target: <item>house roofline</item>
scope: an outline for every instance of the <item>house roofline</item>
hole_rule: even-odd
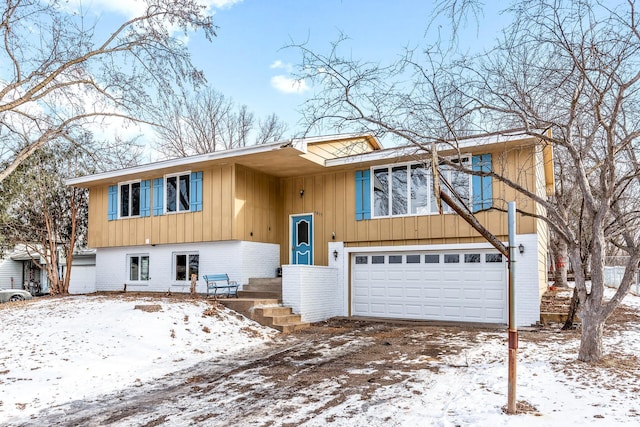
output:
[[[78,186],[104,180],[117,178],[121,176],[147,172],[151,172],[155,170],[180,166],[189,165],[195,163],[259,153],[266,152],[292,146],[292,140],[287,141],[280,141],[278,142],[238,148],[191,156],[174,159],[165,160],[116,170],[69,179],[65,181],[66,185],[73,186]]]
[[[446,142],[437,142],[437,149],[441,151],[452,151],[456,147],[463,150],[468,148],[498,144],[535,139],[536,136],[521,130],[512,130],[514,131],[499,132],[460,138],[456,141]],[[415,155],[422,150],[424,146],[421,146],[417,145],[406,145],[359,154],[333,159],[329,159],[325,162],[325,166],[330,167],[340,166],[349,164],[382,160],[399,157],[405,157]]]
[[[330,135],[325,135],[313,137],[295,138],[291,140],[294,145],[300,147],[306,147],[307,145],[331,141],[346,140],[360,138],[364,138],[373,146],[375,150],[380,150],[384,148],[376,136],[370,133],[359,132],[359,133],[336,134]]]
[[[307,146],[324,142],[365,138],[377,152],[383,147],[375,136],[365,133],[350,133],[348,134],[338,134],[304,138],[293,138],[289,140],[219,151],[180,158],[160,161],[142,165],[79,177],[69,179],[65,181],[66,185],[73,186],[83,186],[101,181],[115,179],[125,175],[131,175],[151,172],[162,169],[172,168],[210,161],[263,153],[286,148],[292,148],[303,154],[307,153]]]

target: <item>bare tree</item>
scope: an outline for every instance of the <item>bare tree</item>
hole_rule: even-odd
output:
[[[111,141],[95,141],[90,131],[79,137],[79,143],[50,143],[38,150],[15,169],[0,185],[0,251],[14,248],[17,244],[25,247],[37,266],[47,273],[51,294],[68,294],[74,255],[76,251],[86,247],[88,212],[88,192],[84,189],[66,186],[65,180],[80,174],[87,174],[135,165],[140,157],[134,141],[122,141],[114,146]],[[61,265],[64,265],[64,276],[59,275]]]
[[[256,144],[264,144],[270,142],[275,142],[281,140],[287,131],[287,127],[285,123],[281,122],[275,114],[271,114],[263,120],[259,122],[259,127],[258,134],[256,138]]]
[[[286,131],[286,125],[274,114],[270,115],[263,121],[259,121],[257,130],[254,114],[248,110],[246,104],[236,108],[233,101],[214,89],[207,87],[193,94],[185,93],[180,100],[170,99],[165,102],[165,106],[158,109],[155,121],[163,124],[156,129],[159,139],[158,145],[164,157],[183,157],[196,154],[201,154],[266,142],[280,139]]]
[[[169,94],[177,87],[187,84],[201,84],[204,79],[203,74],[192,66],[186,46],[173,35],[176,31],[186,33],[193,30],[202,30],[209,40],[215,35],[211,17],[197,0],[144,0],[144,12],[110,29],[98,20],[90,22],[89,17],[66,9],[67,5],[59,1],[29,0],[6,0],[0,18],[0,62],[3,66],[0,76],[0,183],[38,149],[49,142],[58,139],[73,141],[89,126],[106,125],[105,119],[143,122],[147,120],[146,108],[159,93]]]
[[[2,212],[0,212],[0,230],[5,237],[4,245],[11,247],[19,244],[23,245],[34,260],[41,260],[33,263],[46,272],[51,294],[68,294],[71,269],[74,251],[80,247],[86,239],[88,194],[86,190],[66,186],[64,181],[74,160],[69,151],[60,151],[49,148],[42,148],[27,159],[4,181],[0,185],[2,192]],[[61,277],[58,270],[63,261],[65,265],[65,275]]]
[[[514,19],[503,30],[503,38],[488,52],[474,55],[464,54],[445,49],[436,44],[406,54],[400,61],[387,65],[360,61],[341,55],[341,40],[334,44],[328,54],[317,53],[302,45],[295,46],[303,53],[300,78],[313,79],[320,91],[307,104],[304,111],[309,127],[328,123],[339,128],[363,129],[394,136],[430,152],[431,141],[448,141],[455,149],[457,138],[475,133],[517,128],[547,144],[552,144],[563,163],[563,178],[570,187],[572,200],[550,200],[528,191],[516,182],[493,171],[491,175],[546,208],[546,219],[553,232],[567,245],[569,258],[574,269],[582,331],[578,359],[597,362],[603,355],[602,337],[606,321],[630,288],[640,260],[640,209],[638,195],[640,168],[635,156],[639,147],[640,124],[640,31],[635,4],[632,0],[613,7],[595,0],[568,1],[556,0],[531,2],[523,0],[514,2],[509,12]],[[614,245],[629,256],[622,282],[610,300],[604,298],[604,260],[608,245]],[[574,217],[576,201],[582,212],[579,218]],[[471,4],[477,6],[477,2],[445,2],[441,4]],[[585,277],[585,271],[591,272],[590,286]]]

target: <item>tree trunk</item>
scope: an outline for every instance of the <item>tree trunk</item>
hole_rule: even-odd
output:
[[[568,330],[573,329],[574,319],[575,321],[575,315],[578,309],[579,305],[579,301],[577,288],[574,287],[570,304],[569,309],[568,315],[564,325],[563,324],[562,330]]]
[[[555,256],[554,263],[555,263],[554,274],[554,286],[559,287],[567,287],[568,252],[568,247],[566,242],[562,240],[557,241],[559,242],[552,243],[553,247],[553,252]]]
[[[597,362],[602,358],[603,352],[603,334],[606,318],[598,313],[594,313],[594,310],[590,310],[582,309],[580,315],[582,321],[581,340],[578,359],[585,362]]]

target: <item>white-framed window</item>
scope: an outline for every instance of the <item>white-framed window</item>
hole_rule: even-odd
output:
[[[193,273],[198,277],[199,273],[199,252],[177,252],[173,254],[173,276],[175,281],[189,281]]]
[[[122,218],[135,217],[140,216],[141,184],[139,180],[137,181],[118,183],[118,207],[119,217]]]
[[[128,256],[128,281],[146,281],[150,280],[149,273],[149,263],[150,259],[148,254],[132,254]]]
[[[165,176],[165,213],[186,212],[190,211],[190,182],[191,172],[182,172],[182,173]]]
[[[400,164],[376,166],[371,168],[371,183],[373,196],[371,200],[373,217],[380,217],[435,214],[438,210],[433,190],[433,178],[430,166],[423,163],[409,163],[407,164]],[[440,169],[441,175],[447,180],[462,199],[464,203],[468,205],[471,199],[472,175],[461,172],[443,164]],[[452,162],[462,161],[465,167],[471,167],[471,159],[468,155],[460,159],[453,159]],[[453,210],[443,202],[443,212],[449,213]],[[450,193],[449,189],[443,188],[445,192]]]

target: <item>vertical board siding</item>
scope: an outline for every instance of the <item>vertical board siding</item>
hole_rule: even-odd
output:
[[[106,213],[108,209],[108,185],[90,188],[89,225],[88,242],[90,247],[98,248],[102,247],[135,246],[150,244],[162,244],[228,240],[232,240],[233,209],[234,203],[231,199],[233,179],[233,166],[225,165],[210,168],[202,171],[201,189],[202,193],[202,211],[171,214],[163,214],[163,201],[157,198],[163,196],[162,186],[163,178],[151,178],[150,204],[153,208],[151,215],[108,221]]]
[[[331,232],[336,231],[336,241],[344,241],[346,246],[415,245],[462,243],[481,243],[485,241],[474,229],[458,216],[453,214],[396,217],[365,220],[356,220],[356,181],[355,170],[300,177],[283,178],[282,185],[284,193],[284,217],[288,222],[289,215],[314,212],[314,225],[316,265],[327,265],[327,246],[331,240]],[[533,167],[532,146],[491,155],[493,170],[506,175],[521,185],[534,189],[534,170],[522,170]],[[493,179],[491,192],[495,200],[494,207],[506,209],[506,201],[517,199],[519,207],[534,208],[533,202]],[[507,239],[506,214],[492,210],[477,213],[477,218],[493,233],[503,240]],[[517,234],[535,233],[536,223],[534,219],[518,215]],[[282,263],[289,264],[289,231],[287,227],[280,237]],[[305,190],[303,198],[298,194],[301,189]]]
[[[279,178],[239,165],[220,165],[202,169],[202,211],[176,214],[154,215],[146,217],[108,221],[108,184],[90,188],[89,227],[89,246],[94,247],[131,246],[153,244],[231,240],[245,240],[280,244],[280,263],[289,263],[289,215],[308,213],[314,213],[314,252],[317,265],[328,264],[327,246],[335,232],[335,242],[343,242],[349,246],[397,245],[480,242],[484,240],[466,223],[455,214],[414,216],[356,220],[355,183],[356,168],[308,176]],[[527,188],[535,188],[535,156],[533,147],[492,153],[493,169]],[[506,208],[506,201],[516,200],[520,209],[536,209],[537,205],[494,179],[492,191],[496,208]],[[506,214],[491,210],[478,213],[478,219],[500,238],[507,239]],[[540,226],[534,218],[518,216],[518,234],[535,233]],[[151,206],[157,206],[155,191],[151,191]]]
[[[234,240],[256,241],[266,243],[276,243],[279,236],[279,225],[277,219],[281,210],[282,200],[279,190],[279,180],[275,177],[238,165],[235,172],[235,212],[233,236]]]

